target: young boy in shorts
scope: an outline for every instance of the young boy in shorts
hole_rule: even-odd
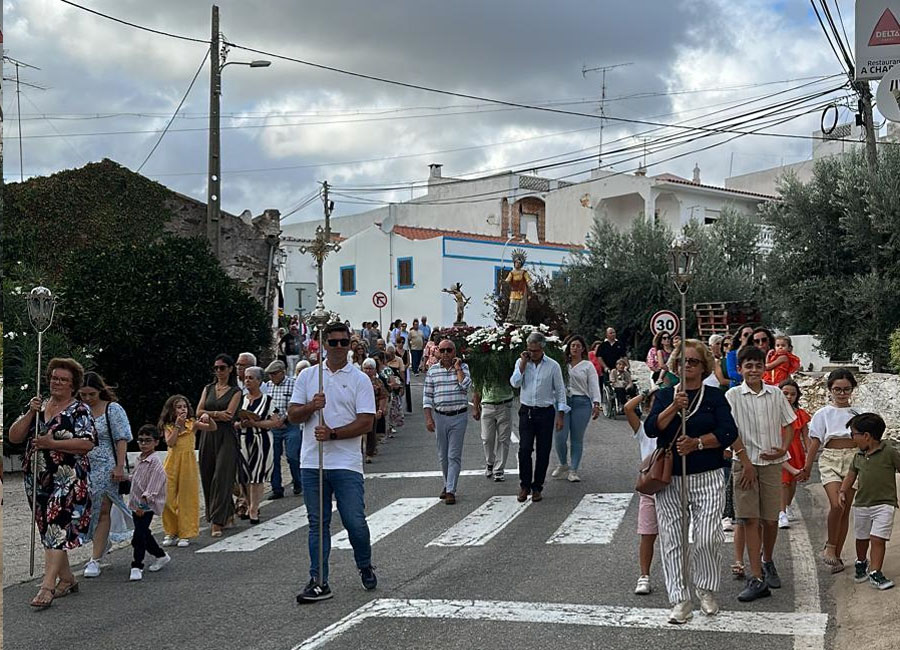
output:
[[[782,585],[772,558],[778,530],[778,515],[781,509],[781,463],[787,460],[787,452],[794,435],[792,423],[797,417],[780,388],[763,383],[766,357],[765,352],[754,346],[746,346],[738,353],[738,368],[744,380],[741,384],[728,390],[726,396],[739,431],[739,438],[732,446],[736,458],[740,460],[733,468],[735,515],[745,521],[743,526],[750,566],[746,588],[738,596],[738,601],[747,602],[771,595],[770,589],[778,589]]]
[[[858,479],[857,492],[852,506],[856,542],[857,560],[855,564],[855,580],[858,584],[867,580],[872,587],[881,590],[889,589],[894,586],[894,582],[886,578],[882,572],[886,543],[890,539],[894,517],[894,511],[898,506],[895,472],[900,472],[900,450],[882,439],[886,424],[879,415],[872,413],[862,413],[849,420],[848,426],[859,450],[853,459],[852,465],[841,486],[839,501],[842,507],[847,508],[847,493]],[[871,545],[871,560],[866,559]]]

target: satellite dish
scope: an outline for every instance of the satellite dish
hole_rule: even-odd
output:
[[[398,219],[393,215],[389,215],[383,219],[381,223],[380,228],[385,234],[391,233],[395,226]]]

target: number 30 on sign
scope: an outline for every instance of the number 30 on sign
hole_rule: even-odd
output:
[[[650,324],[651,331],[654,336],[661,332],[673,335],[679,331],[680,323],[678,316],[673,312],[669,310],[660,310],[651,317]]]

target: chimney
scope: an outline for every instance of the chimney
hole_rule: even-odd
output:
[[[693,175],[692,182],[696,184],[701,184],[701,180],[699,164],[695,163],[695,166],[693,170]]]
[[[441,179],[442,175],[441,169],[443,164],[433,163],[429,165],[429,178],[434,179]]]

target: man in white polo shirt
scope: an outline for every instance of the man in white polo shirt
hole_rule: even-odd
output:
[[[371,564],[370,534],[365,515],[363,463],[360,440],[372,427],[375,411],[374,391],[370,379],[356,367],[347,362],[350,339],[349,329],[344,323],[332,323],[325,327],[324,336],[327,355],[324,361],[324,392],[319,394],[318,367],[304,369],[296,380],[288,410],[290,423],[304,423],[301,459],[301,477],[309,524],[308,538],[311,580],[297,598],[298,603],[310,603],[331,598],[333,594],[328,585],[328,561],[330,550],[330,529],[332,496],[336,500],[341,519],[354,551],[355,560],[365,589],[374,590],[378,582]],[[323,491],[324,513],[319,514],[319,441],[323,444]],[[323,526],[323,564],[320,581],[318,563],[320,518]],[[324,424],[319,425],[317,413],[319,409],[324,409]]]
[[[740,462],[733,464],[735,516],[744,521],[744,531],[751,569],[746,588],[738,595],[738,601],[747,602],[771,595],[769,589],[779,589],[782,585],[772,558],[778,530],[777,521],[781,505],[781,463],[788,459],[787,451],[794,435],[792,424],[796,415],[781,390],[762,381],[766,358],[765,353],[757,347],[745,346],[738,355],[738,368],[744,380],[741,384],[728,390],[725,395],[738,428],[739,438],[732,446],[735,456]],[[762,528],[762,539],[760,539],[760,523]]]

